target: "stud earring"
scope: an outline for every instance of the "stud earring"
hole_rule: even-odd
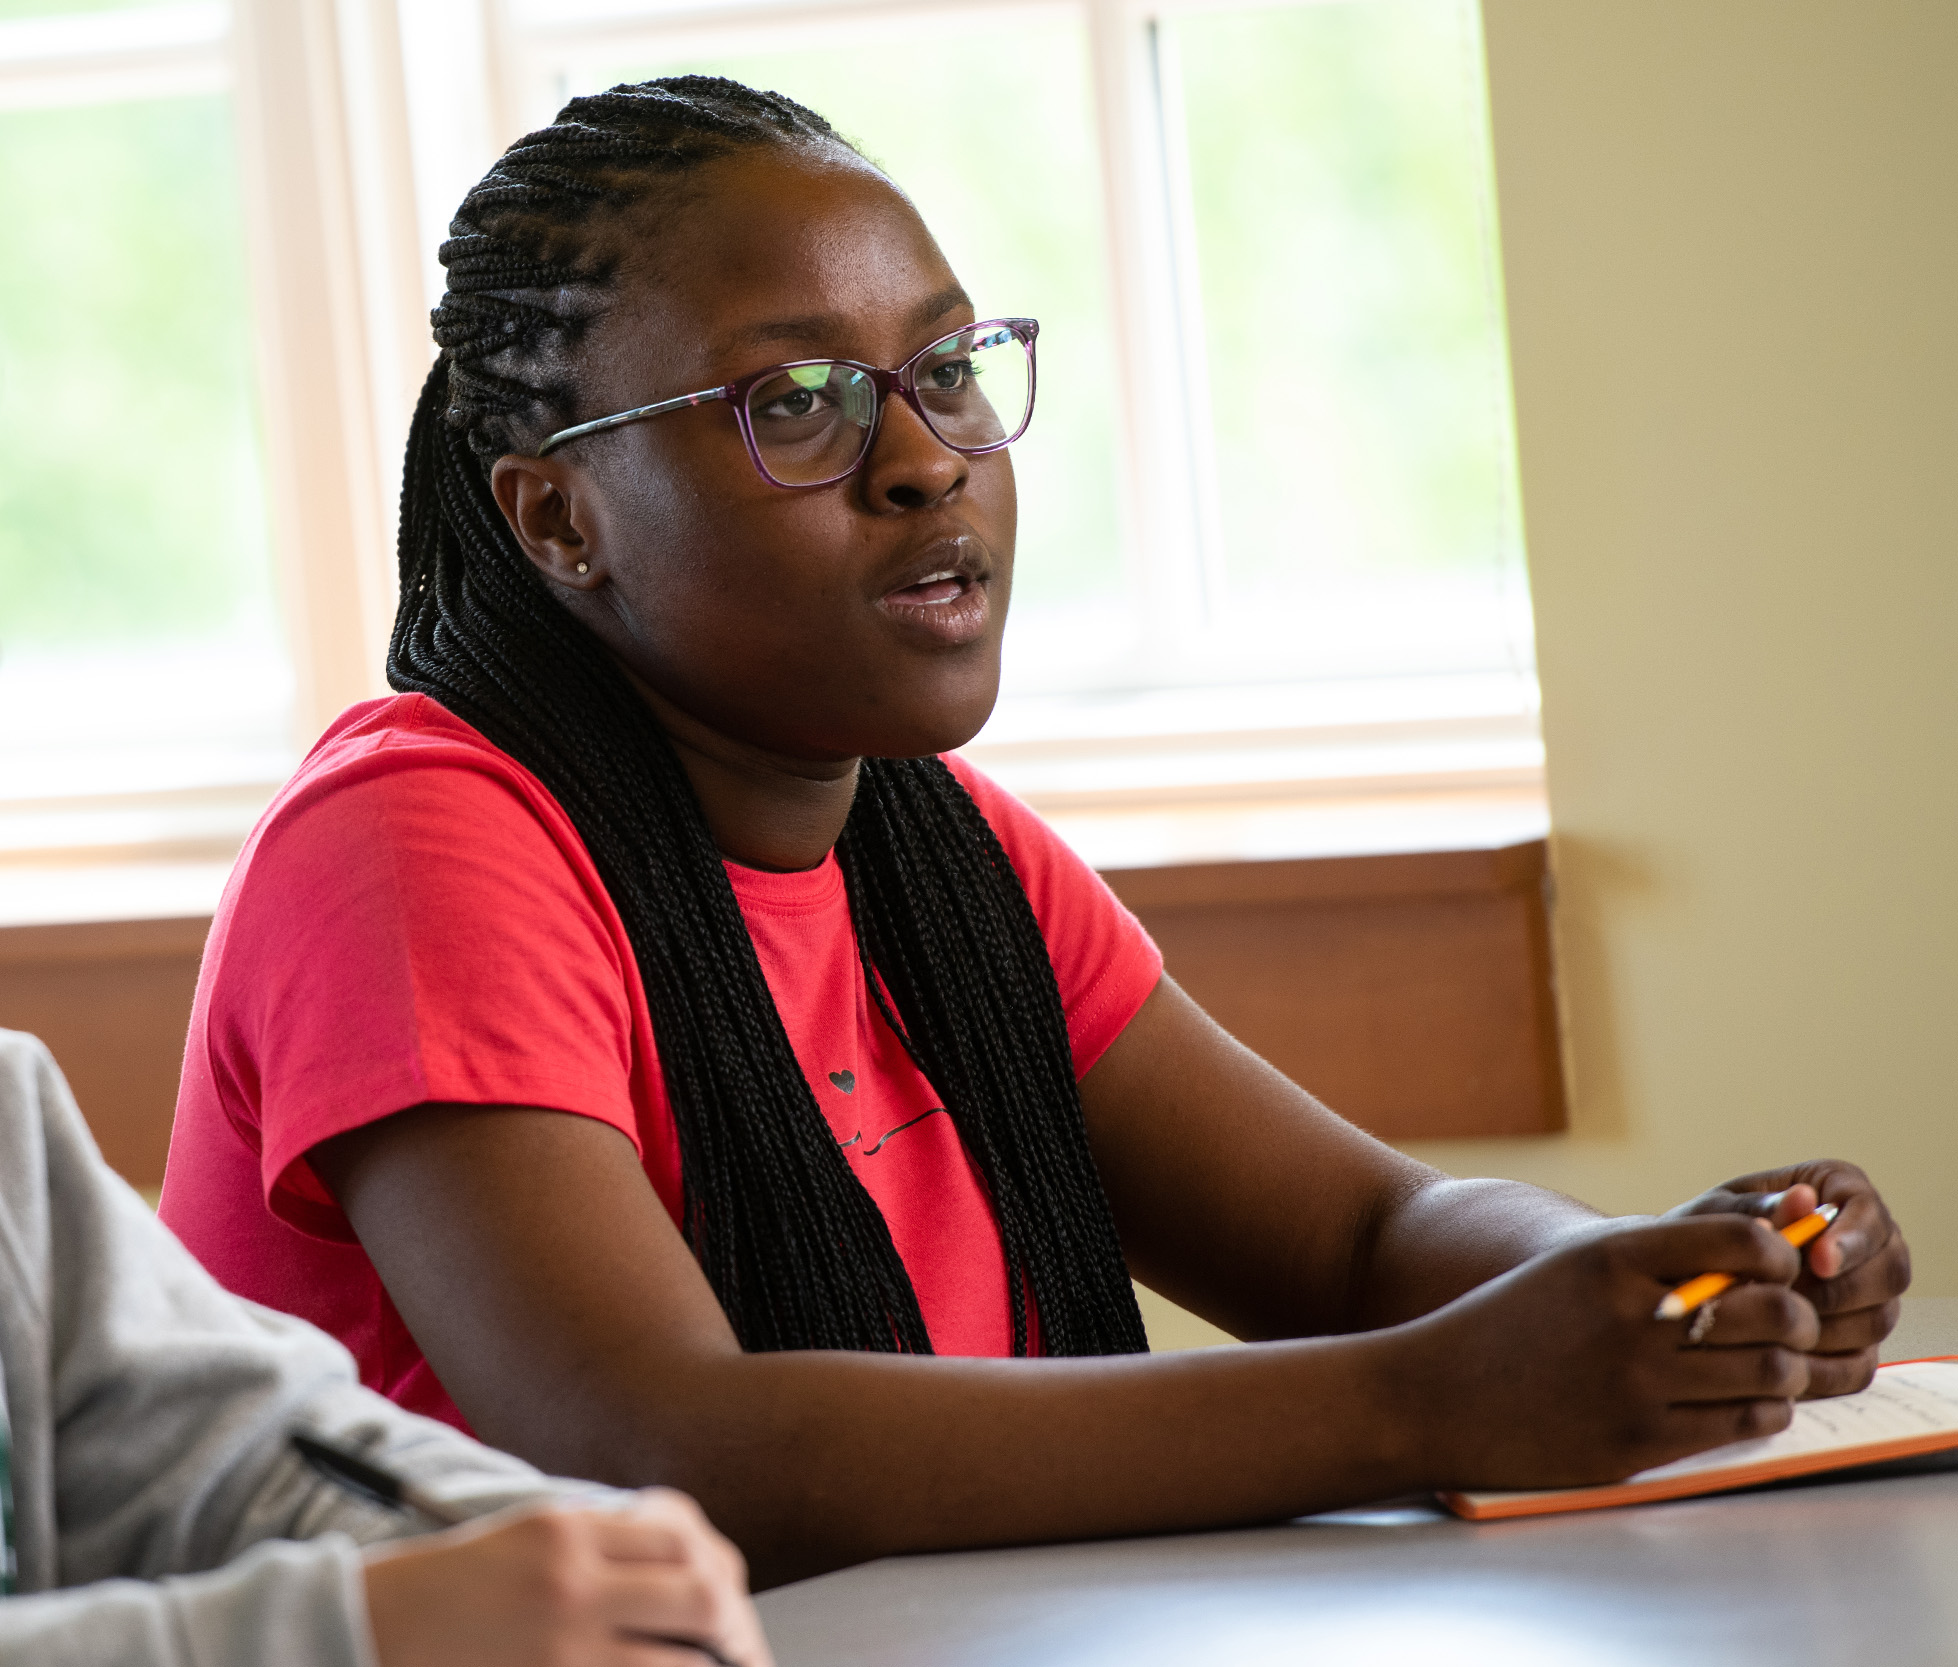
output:
[[[589,569],[588,563],[581,561],[576,564],[576,571],[582,575],[588,573]]]

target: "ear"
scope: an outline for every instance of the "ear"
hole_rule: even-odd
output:
[[[584,502],[590,483],[569,460],[507,454],[494,461],[490,474],[491,490],[528,559],[549,582],[564,589],[584,593],[595,591],[605,582],[604,566],[587,535],[590,505]]]

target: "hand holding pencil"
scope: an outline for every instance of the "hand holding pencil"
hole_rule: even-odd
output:
[[[1842,1161],[1806,1163],[1739,1177],[1669,1212],[1665,1219],[1740,1214],[1763,1218],[1782,1232],[1814,1215],[1826,1203],[1836,1214],[1821,1228],[1804,1227],[1803,1265],[1792,1288],[1815,1308],[1821,1333],[1809,1353],[1810,1382],[1804,1398],[1817,1399],[1853,1392],[1866,1386],[1874,1373],[1879,1344],[1897,1322],[1900,1296],[1910,1282],[1910,1252],[1878,1192],[1862,1169]]]
[[[1654,1318],[1663,1321],[1681,1319],[1710,1303],[1734,1285],[1735,1276],[1724,1273],[1705,1273],[1669,1291],[1655,1310]],[[1799,1250],[1818,1236],[1837,1218],[1838,1206],[1823,1204],[1780,1229],[1780,1237]]]
[[[1423,1436],[1413,1462],[1428,1484],[1461,1493],[1606,1484],[1695,1453],[1787,1429],[1801,1400],[1865,1388],[1908,1277],[1908,1253],[1876,1191],[1858,1168],[1831,1161],[1738,1179],[1658,1218],[1600,1219],[1571,1232],[1559,1243],[1410,1323],[1367,1334],[1389,1356],[1381,1392]],[[1681,1283],[1706,1271],[1725,1276],[1726,1294],[1689,1310]],[[1656,1322],[1653,1313],[1670,1291],[1693,1324]]]

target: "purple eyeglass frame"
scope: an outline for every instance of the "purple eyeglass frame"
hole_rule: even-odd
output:
[[[548,436],[535,453],[539,458],[578,438],[670,412],[722,400],[730,402],[750,460],[767,483],[786,490],[804,490],[830,485],[855,473],[874,446],[887,399],[894,393],[901,396],[939,442],[968,457],[1001,451],[1021,438],[1032,420],[1037,382],[1036,341],[1040,324],[1032,318],[999,318],[980,321],[946,332],[893,371],[849,359],[817,358],[772,365],[722,386],[663,400],[566,428]],[[859,454],[849,467],[820,481],[786,483],[771,474],[761,458],[746,403],[749,392],[758,384],[785,371],[815,365],[841,365],[864,373],[875,389],[876,403]],[[1029,383],[1026,411],[1016,431],[1000,440],[977,448],[957,445],[944,437],[920,403],[915,388],[916,368],[927,356],[953,338],[997,329],[1009,329],[1023,344],[1027,351]]]

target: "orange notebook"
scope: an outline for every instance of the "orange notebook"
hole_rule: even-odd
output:
[[[1477,1521],[1556,1513],[1690,1497],[1797,1477],[1958,1449],[1958,1356],[1881,1366],[1869,1388],[1845,1397],[1797,1404],[1792,1424],[1777,1435],[1728,1445],[1636,1474],[1621,1482],[1602,1486],[1515,1492],[1443,1492],[1440,1500],[1457,1515]]]

